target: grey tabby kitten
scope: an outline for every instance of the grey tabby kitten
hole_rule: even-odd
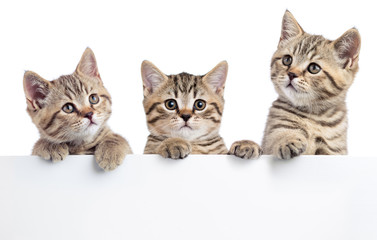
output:
[[[24,79],[24,89],[27,102],[27,111],[40,133],[40,139],[35,143],[32,154],[54,162],[62,161],[69,154],[94,154],[98,165],[105,170],[112,170],[121,164],[126,155],[132,153],[131,149],[127,141],[121,136],[112,132],[106,123],[111,114],[111,97],[104,86],[98,71],[97,63],[94,54],[91,49],[87,48],[83,54],[74,74],[64,75],[53,81],[47,81],[34,72],[29,71],[25,72]]]
[[[350,29],[335,41],[329,40],[319,35],[312,35],[305,32],[298,23],[290,12],[286,11],[283,20],[280,41],[277,49],[272,58],[271,67],[271,79],[279,96],[277,100],[272,104],[265,129],[262,146],[265,154],[271,154],[281,159],[288,159],[303,154],[316,155],[347,154],[347,110],[345,100],[348,89],[352,84],[358,69],[358,64],[361,41],[359,33],[355,28]]]
[[[182,73],[175,75],[166,75],[149,61],[144,61],[141,68],[144,91],[144,99],[143,103],[146,115],[148,128],[150,132],[144,151],[145,154],[159,154],[165,158],[181,159],[186,157],[190,154],[231,154],[245,159],[258,158],[261,153],[261,149],[256,143],[247,140],[235,142],[229,152],[219,132],[224,105],[224,100],[223,95],[228,66],[227,62],[223,61],[208,73],[202,76],[198,76],[186,73]]]

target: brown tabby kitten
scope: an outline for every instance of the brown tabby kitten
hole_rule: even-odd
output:
[[[69,154],[94,154],[98,165],[106,171],[114,169],[121,164],[126,154],[131,154],[132,152],[130,147],[125,139],[119,135],[112,132],[106,123],[111,114],[111,99],[110,95],[104,86],[99,74],[95,57],[91,49],[87,48],[83,54],[81,59],[74,73],[70,75],[64,75],[53,81],[47,81],[35,73],[30,71],[25,72],[24,79],[24,87],[27,103],[27,111],[40,133],[40,138],[34,146],[32,154],[57,162],[62,160]]]
[[[146,154],[159,154],[166,158],[181,159],[187,157],[189,153],[196,154],[232,154],[245,159],[256,158],[260,156],[261,152],[260,148],[256,143],[247,140],[235,142],[229,152],[219,132],[224,105],[223,94],[228,67],[227,62],[223,61],[208,73],[203,76],[197,76],[186,73],[182,73],[175,75],[165,75],[149,61],[143,61],[141,69],[144,91],[144,99],[143,103],[147,119],[147,123],[150,134],[147,141],[144,152]]]
[[[353,82],[355,75],[358,70],[358,63],[361,40],[358,31],[353,28],[344,33],[341,37],[334,41],[327,40],[323,36],[307,34],[301,27],[290,12],[287,10],[283,18],[281,36],[277,51],[273,55],[271,65],[271,79],[279,96],[270,109],[262,145],[265,154],[272,154],[281,159],[289,159],[301,154],[320,155],[347,154],[347,120],[345,99],[347,91]]]

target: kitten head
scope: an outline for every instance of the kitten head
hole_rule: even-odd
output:
[[[277,92],[281,97],[288,100],[294,105],[298,107],[313,107],[313,105],[325,107],[344,100],[347,90],[351,85],[358,69],[358,63],[361,40],[358,31],[354,28],[350,29],[335,41],[326,40],[323,36],[307,34],[301,27],[290,12],[286,11],[283,20],[280,40],[277,51],[274,53],[271,64],[271,78]]]
[[[148,130],[154,135],[169,137],[177,137],[189,140],[199,139],[216,135],[219,131],[224,104],[223,94],[227,73],[228,66],[226,60],[220,63],[208,73],[203,76],[197,76],[186,73],[182,73],[175,75],[166,75],[149,61],[143,61],[141,69],[144,91],[144,99],[143,103],[147,119]]]
[[[47,81],[34,72],[29,71],[25,72],[24,79],[24,89],[27,102],[27,111],[31,117],[33,122],[37,127],[42,137],[56,143],[67,142],[78,142],[88,140],[95,135],[103,127],[110,116],[111,112],[111,97],[103,85],[102,81],[99,74],[95,57],[91,49],[87,48],[83,54],[81,59],[74,73],[70,75],[64,75],[53,81]]]

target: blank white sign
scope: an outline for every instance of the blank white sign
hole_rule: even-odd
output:
[[[61,239],[130,239],[196,240],[203,239],[261,239],[318,240],[377,239],[377,158],[340,156],[304,156],[288,161],[276,160],[269,156],[264,156],[257,160],[242,160],[231,156],[201,155],[193,155],[183,160],[164,159],[155,155],[128,155],[121,166],[113,172],[104,172],[97,167],[93,156],[70,156],[61,163],[53,164],[35,157],[0,157],[0,239],[56,240]]]

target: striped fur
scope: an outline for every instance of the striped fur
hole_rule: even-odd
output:
[[[218,64],[215,68],[205,75],[201,76],[197,76],[186,73],[182,73],[175,75],[165,75],[156,67],[148,61],[144,61],[142,65],[142,74],[144,89],[144,101],[143,103],[146,115],[147,125],[150,132],[147,141],[144,152],[146,154],[158,154],[167,158],[180,159],[184,158],[189,154],[231,154],[246,158],[254,158],[259,157],[261,151],[258,145],[253,142],[249,141],[238,142],[234,144],[233,151],[229,152],[222,138],[220,137],[219,132],[224,105],[223,93],[228,67],[225,61]],[[177,108],[169,110],[166,105],[171,99],[177,104]],[[199,110],[195,106],[196,101],[205,101],[205,108]]]
[[[351,85],[358,70],[358,59],[360,48],[360,35],[356,29],[351,29],[334,41],[330,41],[319,35],[311,35],[304,32],[291,13],[287,11],[283,17],[282,32],[277,51],[273,55],[271,63],[271,79],[279,96],[270,109],[263,138],[262,145],[265,154],[272,154],[282,159],[288,159],[303,154],[317,155],[342,154],[347,154],[347,111],[345,101],[347,90]],[[319,67],[319,71],[310,67],[311,63]]]
[[[40,132],[40,138],[35,145],[32,154],[37,155],[55,162],[63,160],[68,154],[95,154],[99,166],[106,170],[113,170],[122,162],[126,154],[132,153],[126,140],[122,137],[112,132],[106,124],[111,114],[111,96],[105,88],[99,75],[95,57],[92,51],[88,48],[84,53],[80,62],[75,72],[70,75],[64,75],[53,81],[47,81],[35,73],[30,71],[25,72],[24,79],[24,87],[27,103],[27,111]],[[74,106],[72,112],[68,113],[63,110],[67,103]],[[94,95],[98,97],[98,103],[90,102],[90,97]]]

